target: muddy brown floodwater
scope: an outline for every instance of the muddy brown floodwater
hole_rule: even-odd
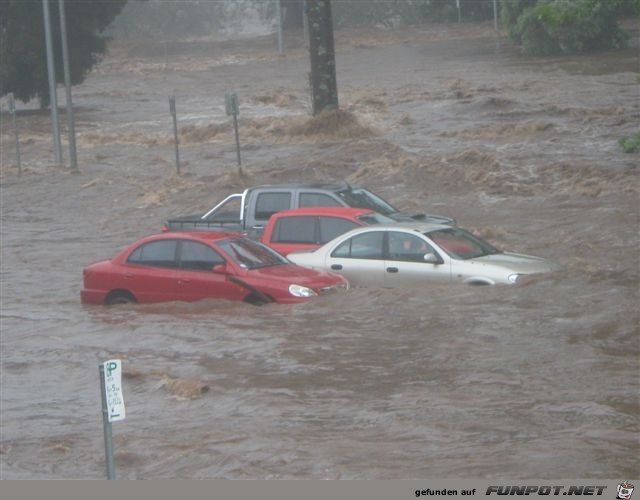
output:
[[[74,92],[81,175],[53,165],[48,114],[25,108],[18,114],[24,173],[18,178],[9,116],[2,114],[1,220],[1,475],[3,479],[103,478],[105,469],[97,366],[109,358],[123,359],[127,420],[114,425],[116,471],[121,479],[179,478],[336,479],[637,477],[640,467],[639,422],[639,232],[638,155],[623,154],[617,140],[639,131],[638,49],[551,58],[523,58],[505,37],[494,37],[488,24],[461,28],[425,27],[392,32],[339,32],[336,41],[340,103],[348,118],[333,124],[309,123],[308,66],[301,39],[290,36],[286,57],[276,56],[274,37],[229,43],[201,42],[167,44],[167,53],[150,42],[114,43],[110,54]],[[301,305],[256,307],[222,301],[110,308],[81,306],[79,299],[83,266],[111,256],[137,238],[159,230],[167,216],[205,210],[228,194],[260,182],[342,181],[364,184],[401,208],[445,214],[502,248],[546,257],[561,264],[563,271],[512,287],[424,286],[416,290],[354,289],[342,296],[323,297]],[[224,93],[239,93],[243,170],[236,168],[232,128],[224,113]],[[176,93],[184,174],[175,175],[168,95]]]

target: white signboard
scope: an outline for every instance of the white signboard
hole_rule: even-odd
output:
[[[113,422],[120,421],[125,419],[125,408],[122,390],[121,381],[122,367],[121,360],[109,360],[104,363],[104,379],[106,403],[108,412],[108,421]]]

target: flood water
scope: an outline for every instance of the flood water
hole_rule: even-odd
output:
[[[170,44],[165,51],[149,42],[119,43],[74,94],[80,175],[53,165],[49,114],[27,109],[18,114],[24,175],[18,177],[9,115],[1,115],[1,383],[0,462],[2,479],[103,478],[105,474],[98,364],[111,358],[123,359],[126,420],[113,425],[117,478],[345,479],[637,477],[640,470],[639,416],[639,156],[623,153],[617,141],[638,131],[640,119],[638,49],[551,58],[525,58],[483,24],[474,28],[416,28],[401,32],[338,32],[337,69],[341,108],[356,116],[358,125],[301,135],[296,127],[309,119],[308,64],[301,38],[287,37],[288,55],[278,58],[274,37],[231,43]],[[168,216],[207,210],[226,195],[263,182],[344,181],[369,187],[400,208],[446,214],[501,248],[548,258],[562,265],[562,271],[511,287],[473,287],[424,284],[420,289],[356,289],[293,306],[254,306],[223,301],[109,308],[80,305],[83,266],[110,257],[136,239],[159,230]],[[224,93],[239,93],[243,168],[237,169],[231,124],[224,113]],[[181,140],[182,175],[175,174],[168,95],[176,94]]]

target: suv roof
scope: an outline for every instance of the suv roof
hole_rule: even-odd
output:
[[[360,188],[360,186],[352,186],[345,182],[340,184],[332,183],[334,184],[324,183],[300,183],[278,184],[267,184],[263,185],[255,186],[249,189],[275,188],[298,189],[302,188],[317,189],[331,191],[335,191],[356,188]]]
[[[346,217],[351,218],[366,214],[374,213],[373,210],[361,208],[341,207],[307,207],[301,208],[280,211],[275,213],[272,217],[277,216],[278,218],[288,216],[292,216],[315,215],[319,216],[324,215],[329,215]]]

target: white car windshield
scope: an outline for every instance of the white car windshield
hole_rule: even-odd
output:
[[[218,242],[218,246],[241,267],[245,269],[254,269],[275,266],[289,263],[286,259],[273,250],[262,244],[246,238],[236,238],[234,239],[229,239]]]
[[[450,256],[459,259],[465,260],[478,257],[500,253],[502,252],[490,244],[466,231],[459,228],[448,228],[424,233],[428,237]]]

